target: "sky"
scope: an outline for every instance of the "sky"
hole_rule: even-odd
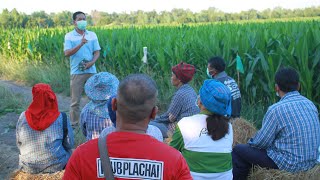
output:
[[[268,8],[272,9],[275,7],[280,7],[288,9],[302,8],[314,6],[320,6],[320,0],[110,0],[45,0],[1,0],[0,5],[0,14],[4,8],[10,11],[14,8],[16,8],[18,12],[23,12],[27,14],[37,11],[44,11],[47,13],[55,12],[54,13],[65,11],[65,10],[73,12],[78,11],[82,11],[86,13],[90,13],[93,10],[101,11],[110,13],[115,12],[119,13],[124,12],[128,13],[139,10],[148,11],[156,10],[158,12],[166,10],[166,11],[170,11],[175,8],[189,9],[194,12],[199,12],[207,9],[210,7],[214,7],[224,12],[232,13],[233,12],[239,12],[251,9],[255,9],[261,11]]]

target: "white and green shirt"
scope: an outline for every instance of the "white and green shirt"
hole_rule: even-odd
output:
[[[232,126],[229,122],[229,132],[222,138],[218,140],[214,141],[208,133],[206,119],[208,116],[204,114],[199,114],[181,119],[178,123],[170,145],[180,151],[186,160],[190,169],[192,177],[196,180],[207,179],[222,179],[224,180],[233,178],[232,173],[232,157],[231,157],[233,138],[233,133]]]

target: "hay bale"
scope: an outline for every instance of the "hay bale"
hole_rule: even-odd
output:
[[[170,132],[167,133],[168,137],[169,138],[164,138],[164,143],[168,145],[169,145],[172,140],[173,132],[168,131]]]
[[[233,147],[238,144],[246,144],[249,139],[254,136],[257,131],[255,127],[249,122],[242,118],[238,118],[234,120],[232,124],[233,130]]]
[[[164,141],[165,144],[170,145],[171,140],[172,142],[172,137],[167,137],[169,138],[165,138]]]
[[[250,175],[249,174],[249,179],[252,180],[293,180],[291,179],[298,180],[319,180],[320,170],[320,165],[316,165],[316,166],[308,171],[296,173],[291,173],[284,171],[274,169],[270,169],[262,168],[258,166],[255,166],[252,171]]]
[[[26,173],[20,170],[18,170],[13,173],[10,179],[15,180],[58,180],[62,179],[62,178],[64,174],[64,170],[56,172],[57,173],[47,174],[32,174]]]

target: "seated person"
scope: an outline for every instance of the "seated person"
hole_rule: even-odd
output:
[[[255,136],[248,141],[248,144],[239,144],[235,146],[232,152],[233,168],[233,175],[235,179],[246,179],[250,170],[253,165],[258,165],[261,167],[284,170],[292,173],[309,170],[315,166],[319,155],[318,148],[320,144],[320,127],[317,108],[310,100],[303,96],[298,91],[300,86],[298,73],[293,68],[280,68],[275,75],[275,86],[276,94],[281,98],[280,101],[269,107],[263,119],[262,128],[257,132]]]
[[[108,110],[110,118],[113,124],[113,126],[108,127],[103,130],[100,135],[101,136],[105,136],[111,133],[116,131],[116,112],[112,110],[112,105],[111,103],[113,98],[116,98],[116,95],[115,95],[111,97],[110,98],[108,101]],[[147,134],[153,137],[162,142],[163,142],[163,137],[161,131],[157,127],[152,125],[148,125],[148,127],[146,133]]]
[[[148,76],[141,74],[133,74],[124,78],[121,82],[117,93],[117,97],[112,99],[112,108],[117,114],[117,125],[116,132],[109,134],[106,138],[106,145],[113,172],[115,179],[162,179],[167,180],[171,179],[180,180],[192,180],[190,172],[185,160],[179,151],[165,144],[146,134],[146,131],[150,120],[155,118],[157,111],[156,103],[158,91],[155,82]],[[83,179],[97,179],[106,178],[101,166],[101,159],[98,146],[98,139],[93,139],[83,144],[76,149],[72,155],[66,167],[63,180]]]
[[[58,104],[56,96],[49,85],[40,83],[33,86],[32,91],[33,99],[30,105],[26,111],[21,113],[16,126],[16,143],[19,150],[19,168],[24,172],[32,174],[45,173],[52,173],[63,170],[67,163],[71,155],[74,144],[74,137],[72,128],[67,116],[63,116],[58,109]]]
[[[116,94],[119,83],[117,77],[110,73],[106,72],[101,72],[96,74],[89,78],[85,85],[85,94],[89,97],[90,101],[82,110],[80,116],[80,126],[84,135],[87,141],[93,139],[98,138],[104,128],[112,126],[112,122],[111,122],[107,106],[108,106],[108,101],[110,97]]]
[[[197,95],[193,88],[188,84],[192,79],[195,72],[195,68],[193,65],[182,62],[172,68],[172,72],[171,81],[172,85],[176,87],[177,89],[172,99],[168,111],[158,117],[153,121],[151,121],[151,124],[157,126],[161,131],[164,138],[168,138],[168,131],[173,132],[176,122],[177,122],[184,117],[192,116],[193,115],[199,113],[199,109],[196,105]]]
[[[200,113],[195,115],[183,118],[178,122],[170,145],[180,151],[188,163],[193,179],[198,180],[207,180],[211,179],[232,180],[232,162],[231,155],[233,140],[233,129],[228,117],[231,115],[231,92],[228,87],[216,80],[205,80],[204,83],[199,92],[198,106],[200,107]]]
[[[216,56],[218,57],[213,57],[209,59],[207,67],[207,74],[209,78],[212,78],[217,80],[221,82],[227,86],[231,91],[232,101],[232,112],[231,116],[232,118],[236,118],[240,117],[241,107],[241,94],[238,85],[234,79],[229,76],[228,75],[225,71],[225,66],[226,66],[225,62],[223,58]]]

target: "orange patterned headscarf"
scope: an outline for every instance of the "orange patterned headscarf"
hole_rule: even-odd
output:
[[[27,122],[32,129],[40,131],[44,130],[50,126],[58,117],[60,114],[58,107],[57,99],[55,94],[52,90],[49,84],[40,83],[33,86],[32,91],[33,96],[33,100],[29,107],[28,108],[25,113]]]

